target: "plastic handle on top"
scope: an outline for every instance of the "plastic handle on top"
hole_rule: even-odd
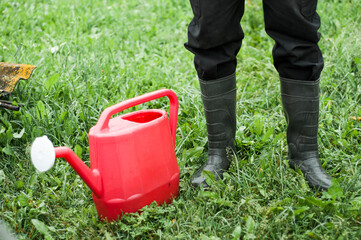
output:
[[[178,99],[174,91],[167,89],[163,89],[152,92],[139,96],[129,99],[107,108],[103,111],[96,125],[100,127],[100,130],[105,130],[103,129],[109,128],[109,121],[112,115],[116,114],[127,109],[143,103],[167,96],[170,102],[170,108],[169,112],[170,118],[169,117],[170,124],[170,128],[173,139],[174,146],[175,146],[176,134],[177,121],[178,109]]]

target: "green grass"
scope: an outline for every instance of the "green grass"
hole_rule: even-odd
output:
[[[273,42],[264,31],[261,1],[247,1],[246,12],[242,22],[246,36],[239,58],[237,73],[238,99],[237,112],[238,116],[237,149],[230,171],[221,182],[211,181],[211,192],[195,191],[190,188],[189,178],[206,158],[207,139],[199,88],[193,64],[193,56],[182,47],[187,37],[186,28],[193,14],[187,1],[132,0],[124,1],[84,1],[0,0],[0,61],[32,64],[38,67],[28,81],[20,81],[16,89],[8,98],[12,101],[25,104],[18,113],[0,108],[0,218],[21,239],[120,239],[127,238],[150,239],[300,239],[357,239],[361,234],[361,195],[360,191],[361,123],[349,117],[361,117],[361,39],[360,20],[361,4],[358,0],[339,1],[335,0],[319,1],[319,11],[322,21],[320,45],[326,61],[321,84],[321,106],[319,139],[321,160],[326,170],[337,180],[328,193],[316,194],[309,189],[301,174],[287,168],[286,124],[281,106],[277,74],[273,67],[271,52]],[[49,172],[38,174],[30,162],[29,151],[32,142],[37,136],[47,135],[56,146],[67,145],[89,164],[88,132],[105,108],[126,99],[162,88],[172,88],[180,99],[176,152],[181,171],[180,196],[170,205],[144,207],[142,214],[129,214],[116,223],[106,223],[99,221],[91,196],[91,192],[66,162],[59,159]],[[136,108],[167,108],[168,104],[165,98]]]

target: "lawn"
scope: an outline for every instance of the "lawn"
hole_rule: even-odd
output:
[[[357,0],[329,0],[319,1],[318,11],[322,20],[320,45],[325,59],[325,65],[320,86],[321,95],[319,141],[321,161],[325,169],[335,180],[329,192],[315,193],[310,190],[300,173],[287,167],[286,123],[281,104],[278,76],[272,64],[272,41],[264,31],[261,0],[246,1],[246,11],[242,23],[246,36],[238,58],[237,77],[237,147],[231,167],[223,181],[215,182],[210,177],[211,191],[194,190],[190,187],[189,178],[206,159],[207,138],[198,82],[193,65],[193,56],[182,46],[187,40],[187,26],[192,17],[192,12],[188,1],[130,0],[126,1],[64,0],[0,0],[0,62],[7,62],[31,64],[38,66],[29,80],[19,82],[15,91],[6,99],[25,106],[16,112],[1,108],[0,127],[0,220],[20,239],[266,239],[358,239],[361,235],[361,49],[361,2]],[[89,165],[88,133],[105,108],[127,99],[162,88],[169,88],[177,93],[179,100],[179,115],[175,150],[181,172],[180,181],[180,195],[172,204],[159,206],[155,204],[143,208],[142,212],[124,216],[121,221],[109,223],[99,220],[89,189],[69,165],[59,158],[52,169],[45,173],[38,173],[30,162],[30,146],[36,137],[47,135],[55,146],[68,146]],[[128,110],[156,108],[168,109],[169,104],[165,98]]]

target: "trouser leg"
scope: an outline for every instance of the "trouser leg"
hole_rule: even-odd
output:
[[[320,34],[318,30],[320,26],[320,18],[316,11],[317,5],[317,0],[290,0],[286,1],[270,0],[263,0],[266,32],[276,41],[273,50],[274,65],[280,75],[282,100],[285,113],[288,125],[287,130],[288,155],[291,168],[299,168],[305,176],[305,178],[311,188],[318,190],[327,190],[331,184],[331,179],[322,167],[319,158],[317,138],[318,128],[319,106],[319,79],[324,64],[321,52],[318,46],[318,42],[320,38]]]
[[[236,57],[241,46],[244,35],[240,23],[242,17],[244,12],[244,0],[190,0],[194,16],[188,28],[188,41],[184,46],[195,55],[194,60],[195,67],[199,78],[203,80],[213,80],[228,76],[234,73],[236,69],[237,61]]]
[[[230,154],[233,149],[236,126],[236,118],[235,114],[236,104],[236,80],[235,73],[237,62],[236,57],[241,46],[244,35],[240,23],[242,17],[244,12],[244,0],[190,0],[194,15],[194,17],[188,27],[188,42],[184,44],[186,48],[194,54],[194,64],[199,78],[207,126],[208,138],[208,159],[195,174],[191,178],[192,185],[196,187],[207,187],[206,181],[203,171],[208,171],[214,174],[217,179],[222,178],[224,171],[228,169],[230,164]]]
[[[324,64],[321,52],[318,46],[318,42],[321,34],[317,31],[320,27],[320,18],[316,11],[317,5],[317,0],[289,0],[285,1],[273,0],[263,0],[265,25],[267,34],[274,39],[275,43],[273,50],[273,57],[275,67],[279,73],[280,77],[291,79],[316,81],[319,78]]]

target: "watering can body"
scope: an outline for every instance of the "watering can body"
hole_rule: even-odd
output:
[[[90,169],[73,153],[63,147],[55,148],[56,156],[65,158],[74,168],[93,192],[93,199],[98,213],[101,218],[110,221],[120,218],[124,213],[135,212],[156,200],[157,204],[170,203],[172,199],[178,196],[180,171],[174,151],[178,104],[178,99],[173,91],[164,89],[130,99],[108,108],[102,113],[96,125],[89,130]],[[170,99],[170,119],[166,111],[159,109],[140,110],[111,118],[111,116],[136,105],[166,96]]]

